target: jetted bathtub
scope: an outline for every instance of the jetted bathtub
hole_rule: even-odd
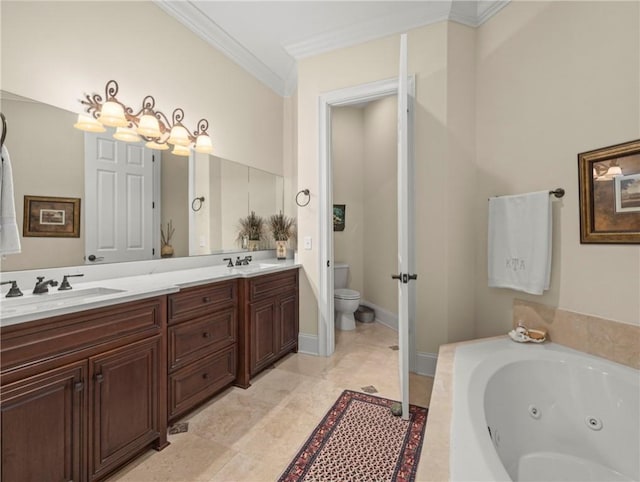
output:
[[[640,481],[640,371],[552,343],[536,344],[521,344],[505,339],[492,339],[458,347],[455,352],[450,457],[450,479],[457,481]]]

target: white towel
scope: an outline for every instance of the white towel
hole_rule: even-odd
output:
[[[552,251],[552,220],[550,196],[548,190],[520,195],[504,196],[489,199],[488,254],[488,270],[489,286],[514,289],[541,296],[543,291],[549,289]]]
[[[0,182],[0,254],[3,255],[20,253],[21,249],[19,232],[16,220],[12,170],[10,157],[7,149],[4,144],[1,151]]]

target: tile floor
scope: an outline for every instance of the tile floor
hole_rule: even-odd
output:
[[[335,354],[329,358],[298,354],[288,356],[253,379],[251,387],[246,390],[234,387],[227,389],[212,400],[180,421],[189,422],[189,432],[169,435],[170,446],[160,452],[150,450],[112,476],[108,481],[137,482],[163,481],[167,482],[262,481],[276,481],[307,438],[344,389],[362,391],[363,387],[373,386],[379,392],[374,395],[399,400],[398,367],[398,352],[390,347],[397,344],[397,333],[380,323],[359,324],[354,332],[337,332]],[[410,380],[410,403],[428,407],[433,382],[432,378],[412,374]]]

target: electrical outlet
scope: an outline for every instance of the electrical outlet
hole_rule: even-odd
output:
[[[305,250],[311,250],[312,248],[312,240],[311,236],[308,236],[304,237],[304,246]]]

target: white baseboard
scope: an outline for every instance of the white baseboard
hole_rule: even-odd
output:
[[[319,356],[319,340],[318,335],[312,335],[301,333],[299,333],[298,340],[298,352],[306,354],[314,355]]]
[[[431,376],[435,375],[437,359],[437,354],[432,353],[418,352],[416,355],[415,372],[420,375]],[[300,353],[319,356],[319,339],[317,335],[314,335],[299,333],[298,340],[298,352]],[[383,320],[376,320],[386,325]],[[377,314],[379,312],[375,307],[376,311]]]
[[[435,376],[436,367],[437,361],[437,354],[432,353],[418,352],[416,355],[416,360],[415,367],[416,373],[420,375],[431,376],[431,377]]]
[[[360,304],[372,308],[375,312],[375,320],[388,327],[398,332],[398,314],[390,312],[370,302],[365,300],[361,300]]]

